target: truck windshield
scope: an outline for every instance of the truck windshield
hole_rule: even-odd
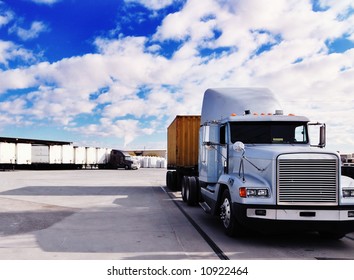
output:
[[[303,122],[230,122],[231,140],[233,144],[237,141],[240,141],[246,144],[272,144],[308,144],[307,124]]]

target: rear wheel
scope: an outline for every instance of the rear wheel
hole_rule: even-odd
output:
[[[167,188],[171,189],[171,178],[172,174],[171,174],[172,172],[171,171],[167,171],[166,176],[166,184]]]
[[[171,174],[171,190],[175,191],[176,189],[177,191],[177,173],[176,171],[172,171]]]
[[[188,197],[187,202],[188,205],[193,206],[197,204],[198,202],[198,189],[196,177],[189,177],[189,181],[188,185],[189,193]]]
[[[181,188],[181,192],[182,198],[184,202],[187,202],[187,191],[189,183],[189,179],[188,176],[183,176],[182,181]]]

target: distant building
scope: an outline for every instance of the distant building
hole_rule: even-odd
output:
[[[167,150],[165,149],[149,149],[139,150],[135,149],[137,150],[124,150],[127,152],[132,155],[143,156],[154,156],[161,157],[166,159],[167,157]]]

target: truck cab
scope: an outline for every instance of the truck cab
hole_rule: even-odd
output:
[[[129,153],[119,150],[112,149],[111,151],[108,164],[107,164],[109,168],[113,168],[116,169],[120,168],[129,169],[138,169],[139,167],[138,163],[132,159]]]
[[[199,147],[198,174],[193,179],[190,177],[182,181],[182,195],[189,204],[195,204],[197,200],[206,212],[220,216],[227,235],[242,235],[248,228],[263,231],[301,230],[318,232],[322,235],[335,238],[342,238],[346,233],[354,231],[354,180],[341,174],[341,162],[338,153],[325,150],[325,124],[311,123],[307,117],[290,114],[285,115],[275,97],[267,88],[228,88],[226,89],[208,89],[204,96],[199,133]],[[319,142],[310,143],[309,129],[313,124],[318,126]]]

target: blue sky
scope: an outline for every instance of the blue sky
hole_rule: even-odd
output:
[[[314,121],[324,121],[328,125],[328,147],[345,152],[354,152],[354,131],[349,115],[354,109],[354,2],[350,0],[273,0],[271,6],[262,0],[76,0],[0,0],[0,136],[72,141],[79,145],[90,145],[117,148],[166,148],[166,128],[177,114],[199,114],[203,92],[210,87],[262,86],[270,88],[277,96],[286,112],[307,116]]]

